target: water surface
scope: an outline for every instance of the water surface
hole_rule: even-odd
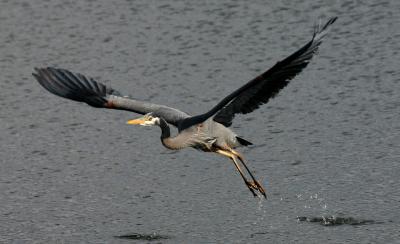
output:
[[[400,123],[400,77],[399,73],[400,5],[398,1],[254,1],[248,2],[226,1],[121,1],[114,3],[104,1],[0,1],[0,139],[0,243],[122,243],[150,241],[115,238],[123,236],[165,237],[154,241],[164,243],[355,243],[394,243],[399,241],[400,197]],[[231,163],[224,158],[190,149],[178,152],[170,152],[161,145],[159,128],[141,128],[125,125],[125,121],[137,116],[126,112],[97,109],[53,96],[37,84],[31,76],[33,66],[57,66],[86,74],[136,98],[171,105],[192,114],[204,112],[227,94],[297,49],[311,38],[313,24],[320,18],[325,20],[332,16],[339,17],[317,55],[303,73],[299,76],[273,100],[254,113],[236,117],[233,127],[237,133],[256,145],[242,150],[254,172],[266,187],[270,199],[261,202],[251,196]],[[298,216],[317,220],[325,216],[338,216],[349,219],[375,221],[364,225],[340,225],[326,226],[307,221],[299,221]]]

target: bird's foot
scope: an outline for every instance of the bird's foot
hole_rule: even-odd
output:
[[[246,184],[249,190],[250,190],[254,197],[258,196],[257,195],[254,190],[258,190],[256,189],[255,189],[252,182],[245,181]]]
[[[255,194],[254,190],[259,192],[266,198],[267,198],[266,193],[262,185],[256,180],[252,181],[254,182],[247,182],[247,186],[248,186],[250,190],[251,187],[251,192],[252,190],[254,196],[257,196],[257,194]]]

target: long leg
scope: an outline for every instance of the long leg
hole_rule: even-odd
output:
[[[262,185],[256,180],[254,176],[250,170],[247,166],[242,155],[238,152],[232,149],[230,149],[230,152],[236,156],[237,156],[248,173],[251,177],[253,181],[252,183],[254,184],[254,188],[258,190],[266,199],[266,194],[264,189]]]
[[[233,162],[236,168],[240,174],[246,185],[252,193],[254,197],[258,195],[254,192],[254,187],[252,183],[248,181],[242,171],[242,170],[239,165],[234,154],[228,151],[221,150],[217,150],[216,152],[231,159]]]

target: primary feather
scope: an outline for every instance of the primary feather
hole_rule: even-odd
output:
[[[36,68],[33,74],[37,81],[46,89],[53,94],[79,102],[84,102],[94,107],[124,110],[130,111],[141,114],[146,114],[151,112],[155,115],[164,119],[169,123],[175,126],[177,126],[181,120],[189,117],[189,115],[177,109],[162,105],[136,100],[127,96],[123,96],[117,91],[91,78],[78,73],[74,73],[64,69],[60,69],[51,67],[45,68]]]
[[[185,119],[178,127],[182,130],[195,124],[200,123],[213,116],[213,120],[228,127],[232,124],[232,120],[237,113],[247,114],[255,110],[261,105],[267,103],[272,98],[294,78],[298,74],[306,67],[313,56],[317,51],[319,46],[327,32],[329,26],[334,23],[337,18],[333,17],[324,26],[316,26],[311,40],[305,45],[297,51],[283,60],[277,63],[271,68],[247,83],[226,97],[209,111],[207,113]]]

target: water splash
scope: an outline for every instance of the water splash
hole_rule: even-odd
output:
[[[303,210],[309,211],[313,211],[313,212],[317,211],[322,212],[322,215],[325,214],[328,209],[328,205],[324,197],[321,197],[321,194],[317,193],[316,193],[304,192],[306,193],[302,193],[296,194],[296,199],[300,202],[303,209],[302,210],[298,209],[300,211],[305,211]]]
[[[264,207],[264,202],[267,200],[264,197],[258,196],[257,209],[257,218],[253,223],[253,225],[256,225],[260,223],[264,220],[266,213],[266,209]]]

